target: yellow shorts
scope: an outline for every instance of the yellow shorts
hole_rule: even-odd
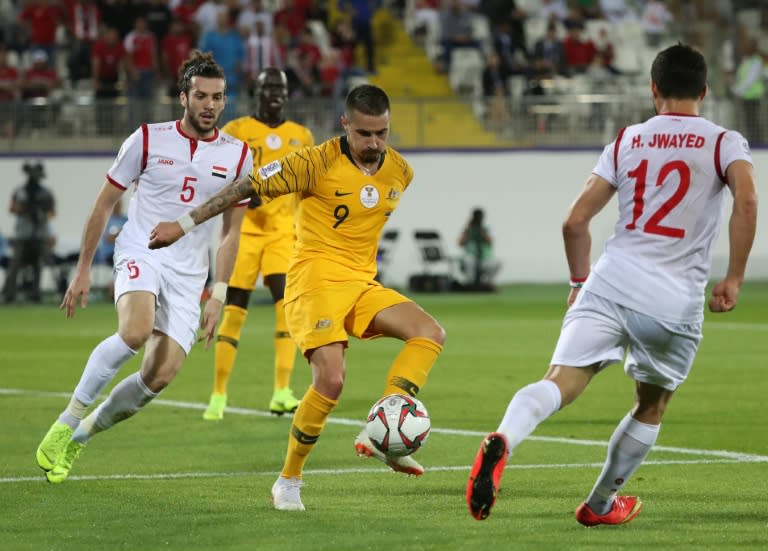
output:
[[[251,290],[256,287],[259,274],[266,276],[274,274],[286,274],[290,256],[293,249],[295,238],[292,234],[266,235],[259,235],[241,234],[239,248],[233,272],[228,284],[232,287]]]
[[[347,342],[349,335],[362,339],[372,339],[382,335],[368,331],[369,327],[376,315],[385,308],[401,303],[410,302],[408,298],[391,289],[386,288],[374,281],[354,281],[332,284],[304,293],[285,305],[286,320],[290,332],[296,343],[304,354],[313,349],[336,342]]]

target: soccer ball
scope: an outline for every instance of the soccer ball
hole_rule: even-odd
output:
[[[367,417],[366,432],[373,445],[380,451],[387,455],[394,456],[403,456],[411,454],[418,450],[426,441],[430,431],[431,423],[427,410],[418,399],[400,394],[392,394],[381,399],[373,405]]]

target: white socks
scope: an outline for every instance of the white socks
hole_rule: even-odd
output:
[[[127,346],[121,337],[116,333],[104,340],[95,347],[89,358],[80,380],[67,407],[60,415],[59,421],[66,424],[75,429],[83,418],[87,409],[96,399],[101,392],[111,381],[125,362],[134,356],[136,352]]]
[[[89,415],[80,424],[72,435],[72,440],[83,443],[87,442],[91,436],[108,429],[119,422],[129,418],[158,395],[147,388],[141,379],[140,372],[136,372],[127,377],[113,388],[109,396]]]
[[[607,457],[604,467],[598,479],[587,500],[587,504],[593,512],[599,515],[605,514],[611,510],[614,499],[616,495],[643,461],[655,443],[660,429],[660,425],[650,425],[635,420],[630,413],[625,416],[616,428],[609,441]]]
[[[513,397],[497,430],[507,438],[509,446],[509,454],[523,440],[532,433],[539,424],[559,410],[561,403],[561,392],[555,383],[549,380],[542,380],[520,389]]]

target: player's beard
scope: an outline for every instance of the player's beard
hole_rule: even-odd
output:
[[[360,153],[360,158],[362,162],[366,163],[372,163],[380,161],[381,153],[377,150],[365,150]]]
[[[215,129],[221,117],[222,111],[212,119],[212,124],[206,120],[201,118],[200,114],[190,114],[189,121],[190,126],[201,136],[206,135]]]

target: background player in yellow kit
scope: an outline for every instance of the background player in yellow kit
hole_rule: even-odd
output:
[[[342,123],[346,135],[298,151],[253,171],[249,181],[240,180],[173,222],[160,222],[150,234],[150,249],[166,246],[181,238],[185,233],[235,202],[254,195],[270,197],[296,192],[301,196],[296,221],[297,242],[288,271],[285,301],[286,316],[291,335],[309,360],[314,378],[294,415],[283,470],[271,490],[275,508],[283,510],[304,510],[300,492],[304,464],[342,391],[345,373],[344,352],[350,335],[363,339],[389,335],[406,343],[390,367],[382,396],[393,393],[415,395],[422,387],[444,344],[445,332],[436,321],[411,300],[375,282],[377,246],[381,231],[412,179],[414,170],[388,143],[390,122],[389,99],[384,91],[373,85],[360,85],[348,93]],[[374,456],[396,471],[421,476],[425,470],[411,456],[389,457],[374,449],[363,429],[354,442],[359,455]]]
[[[274,388],[269,410],[278,415],[295,410],[299,403],[289,386],[296,355],[296,347],[288,332],[283,307],[284,290],[289,259],[295,241],[294,218],[297,196],[290,194],[262,203],[257,196],[252,200],[242,224],[239,250],[234,270],[229,282],[223,317],[219,326],[215,350],[215,372],[213,389],[208,407],[203,414],[205,420],[221,420],[227,403],[227,387],[236,358],[241,331],[246,319],[250,296],[260,274],[271,293],[275,309],[274,360]],[[255,167],[274,161],[297,149],[315,144],[310,129],[285,119],[283,108],[287,99],[287,77],[280,69],[267,68],[257,76],[258,111],[255,115],[238,118],[226,124],[221,130],[243,141],[251,148]]]

